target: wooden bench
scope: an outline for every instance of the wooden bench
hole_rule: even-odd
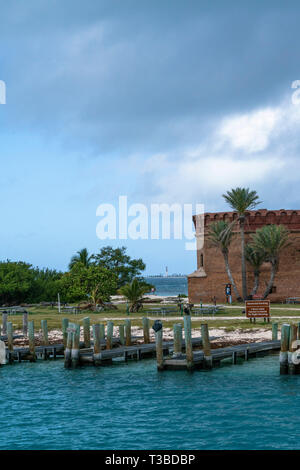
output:
[[[180,314],[180,312],[178,308],[167,308],[163,307],[157,308],[154,307],[147,310],[145,313],[151,315],[159,315],[164,316],[172,314]]]
[[[300,303],[300,297],[289,297],[291,298],[287,298],[286,301],[287,304],[293,304]]]
[[[224,312],[224,310],[222,307],[214,306],[210,306],[212,307],[207,307],[193,308],[191,313],[195,315],[204,315],[208,314],[213,315],[215,314]]]
[[[29,313],[28,310],[23,307],[16,306],[14,307],[1,307],[0,309],[0,313],[6,312],[9,315],[14,315],[26,313],[26,312]]]
[[[69,312],[73,314],[77,314],[80,313],[80,309],[78,307],[74,306],[64,306],[63,308],[62,306],[62,311],[67,312]]]

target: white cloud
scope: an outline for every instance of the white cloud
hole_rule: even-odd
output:
[[[234,149],[241,149],[248,153],[251,153],[264,150],[269,144],[272,132],[273,132],[282,115],[282,111],[278,108],[268,108],[249,113],[225,118],[221,124],[219,131],[219,135],[229,141],[231,145]]]
[[[193,148],[185,148],[177,151],[176,155],[172,154],[154,155],[149,158],[141,171],[146,179],[154,182],[156,191],[155,198],[163,202],[199,202],[213,201],[226,190],[239,185],[250,186],[255,189],[259,187],[268,192],[268,196],[271,200],[274,187],[278,190],[279,184],[286,185],[288,181],[300,180],[290,169],[293,165],[298,168],[298,157],[300,113],[300,106],[294,106],[289,99],[284,101],[277,107],[269,107],[234,116],[227,116],[216,123],[215,130],[202,142]]]
[[[206,198],[218,194],[232,187],[240,185],[254,185],[279,174],[286,164],[276,157],[269,157],[263,160],[258,158],[246,160],[238,159],[228,156],[224,157],[218,156],[207,156],[199,155],[197,159],[191,159],[184,154],[180,163],[170,162],[168,168],[161,172],[159,166],[152,174],[152,178],[160,190],[159,196],[161,201],[186,203],[195,201],[204,203]]]

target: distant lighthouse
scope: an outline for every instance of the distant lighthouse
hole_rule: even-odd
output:
[[[168,268],[166,265],[165,273],[165,277],[168,277]]]

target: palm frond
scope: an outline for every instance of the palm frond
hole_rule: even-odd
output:
[[[233,210],[238,212],[239,216],[244,216],[246,211],[254,209],[257,205],[261,203],[261,201],[259,201],[259,197],[256,191],[252,191],[248,188],[242,188],[238,187],[222,195],[225,200]]]

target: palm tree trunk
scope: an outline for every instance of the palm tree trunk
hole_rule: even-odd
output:
[[[231,284],[232,284],[233,289],[235,294],[238,301],[242,301],[242,299],[238,291],[234,280],[230,269],[228,258],[228,254],[227,252],[223,252],[223,253],[225,264],[226,271]]]
[[[272,289],[276,272],[276,263],[272,262],[271,265],[271,272],[270,279],[264,294],[263,297],[264,300],[270,293]]]
[[[254,271],[254,285],[252,291],[251,290],[251,295],[255,295],[257,292],[259,285],[259,278],[260,272],[258,271]]]
[[[241,248],[242,268],[242,288],[243,300],[246,300],[248,294],[247,293],[247,287],[246,268],[245,249],[245,239],[244,226],[245,222],[243,218],[240,222],[241,243]]]

